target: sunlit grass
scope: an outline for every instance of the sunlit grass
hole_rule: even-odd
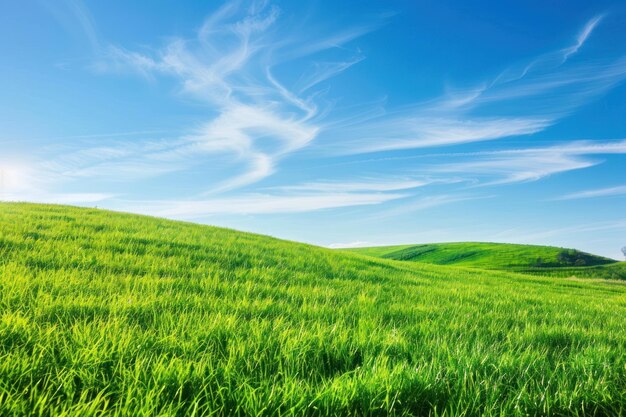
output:
[[[0,204],[0,415],[392,415],[475,416],[578,415],[617,416],[626,414],[626,286],[597,282],[585,282],[376,259],[212,227],[88,209],[24,204]]]

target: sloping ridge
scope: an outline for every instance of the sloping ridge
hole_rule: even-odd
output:
[[[0,203],[0,223],[3,232],[0,238],[0,255],[5,262],[18,262],[35,270],[75,270],[87,272],[98,272],[166,275],[191,278],[198,274],[205,275],[210,269],[233,275],[240,271],[262,268],[266,271],[306,272],[313,269],[322,277],[345,277],[353,267],[367,275],[367,267],[376,265],[380,268],[407,269],[401,265],[393,265],[387,262],[346,255],[321,247],[223,228],[138,215],[94,209],[24,203]]]

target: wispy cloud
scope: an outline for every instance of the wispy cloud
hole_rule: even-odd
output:
[[[368,177],[357,170],[343,170],[339,180],[337,172],[318,172],[308,182],[292,184],[289,177],[275,181],[283,186],[254,185],[281,170],[281,160],[316,143],[321,157],[463,144],[538,133],[626,78],[626,59],[584,59],[584,53],[604,17],[598,15],[587,22],[569,44],[521,63],[468,88],[448,89],[440,97],[399,108],[387,108],[383,99],[341,107],[339,97],[329,97],[330,81],[364,60],[364,54],[353,42],[386,23],[386,15],[332,32],[319,30],[307,22],[306,31],[269,2],[228,1],[204,20],[200,28],[186,37],[170,38],[159,46],[138,48],[127,45],[111,45],[99,37],[94,20],[81,0],[62,0],[66,20],[70,15],[74,26],[98,53],[94,68],[103,73],[130,73],[154,82],[173,81],[177,95],[207,112],[193,123],[165,136],[154,130],[105,135],[85,135],[62,146],[49,147],[34,169],[5,164],[0,186],[0,198],[72,202],[115,201],[122,209],[170,217],[192,219],[215,215],[293,213],[346,207],[379,205],[401,200],[380,209],[377,218],[391,217],[489,196],[469,195],[467,189],[460,191],[450,184],[470,180],[481,186],[537,180],[558,173],[591,167],[602,162],[601,154],[626,154],[626,141],[601,142],[581,141],[551,146],[445,155],[447,160],[426,157],[413,167],[382,163],[384,175]],[[188,199],[122,200],[113,193],[53,193],[59,184],[96,180],[138,182],[160,176],[186,171],[180,177],[188,177],[197,171],[201,175]],[[622,187],[569,194],[561,199],[589,198],[622,193]],[[435,185],[451,187],[431,193]],[[174,175],[162,183],[176,183]]]
[[[574,43],[563,48],[543,54],[534,59],[530,62],[508,68],[497,76],[492,85],[503,84],[519,80],[534,72],[544,72],[547,70],[552,70],[566,63],[568,59],[577,53],[583,46],[596,27],[605,16],[603,14],[590,18],[579,32]]]
[[[556,198],[556,200],[565,200],[586,199],[611,196],[626,195],[626,184],[621,186],[611,187],[588,190],[567,194]]]
[[[436,194],[413,196],[404,200],[402,205],[395,207],[383,209],[367,218],[370,220],[394,219],[398,217],[429,209],[450,204],[478,199],[491,198],[491,196],[472,195],[465,193],[463,194]]]
[[[69,33],[73,35],[77,38],[86,40],[94,53],[99,51],[101,44],[94,20],[89,11],[82,0],[60,0],[53,2],[41,1],[41,3],[65,29]]]
[[[575,44],[563,50],[563,61],[566,61],[569,57],[577,52],[583,46],[587,39],[598,24],[602,19],[605,15],[598,15],[589,20],[580,32],[576,40]]]
[[[113,182],[122,181],[135,181],[181,170],[188,169],[199,162],[177,154],[181,144],[168,141],[144,140],[137,142],[114,142],[104,146],[81,147],[77,149],[73,146],[62,146],[55,150],[57,156],[37,163],[39,175],[48,181],[69,182],[79,179],[105,179]]]
[[[279,187],[274,187],[280,190],[285,191],[310,192],[380,192],[406,190],[422,187],[439,181],[428,179],[389,178],[383,179],[372,178],[359,181],[342,182],[338,181],[315,182]]]
[[[365,23],[345,28],[340,31],[329,34],[322,34],[315,36],[312,40],[305,42],[301,42],[298,35],[294,33],[294,37],[286,43],[295,46],[285,51],[281,51],[280,53],[284,60],[290,60],[296,58],[315,54],[325,50],[342,47],[348,43],[378,29],[386,23],[393,13],[383,13],[373,22]]]
[[[183,219],[198,218],[216,215],[232,215],[298,213],[357,206],[376,205],[410,196],[410,190],[437,182],[427,179],[378,178],[378,179],[362,179],[358,182],[315,182],[267,188],[264,193],[247,193],[226,197],[209,196],[199,199],[170,201],[164,200],[156,201],[124,202],[125,209],[138,212]]]
[[[341,243],[332,243],[328,245],[328,248],[334,249],[355,248],[368,247],[372,246],[376,246],[376,245],[370,242],[364,241],[353,241],[355,242]]]
[[[216,215],[238,215],[261,214],[299,213],[346,207],[381,204],[388,201],[405,197],[407,195],[394,193],[346,193],[336,192],[334,193],[276,194],[245,194],[232,197],[206,199],[202,200],[128,202],[124,204],[125,210],[159,216],[180,219],[196,219]]]
[[[597,155],[620,154],[626,154],[626,140],[608,142],[578,141],[554,146],[498,151],[491,151],[462,154],[451,154],[455,158],[465,158],[465,161],[437,165],[430,168],[431,172],[462,174],[481,177],[480,186],[539,180],[547,176],[563,172],[590,167],[602,163],[602,159],[597,159]]]
[[[63,0],[78,22],[82,30],[89,42],[93,50],[98,50],[100,46],[99,38],[97,32],[95,23],[90,13],[81,0]]]
[[[376,28],[380,24],[364,25],[326,36],[282,34],[276,23],[280,16],[280,9],[265,2],[256,2],[247,7],[235,2],[228,2],[207,18],[193,39],[176,38],[152,53],[132,51],[116,46],[110,47],[106,59],[98,63],[97,68],[104,71],[130,70],[147,77],[168,76],[178,81],[181,93],[211,105],[212,118],[192,133],[181,137],[181,146],[198,154],[215,154],[230,155],[232,163],[242,167],[242,172],[225,181],[209,186],[211,192],[220,192],[245,186],[259,181],[275,172],[279,160],[291,153],[307,146],[316,138],[321,128],[320,120],[324,113],[316,102],[317,92],[310,92],[313,87],[339,74],[364,58],[356,53],[342,61],[331,62],[311,60],[310,70],[293,87],[288,88],[275,77],[273,69],[296,58],[301,58],[343,45]]]
[[[608,62],[571,62],[574,55],[580,51],[600,22],[602,16],[597,16],[588,21],[571,45],[540,56],[525,64],[509,68],[491,80],[471,88],[451,91],[433,100],[411,106],[405,109],[380,113],[365,121],[360,120],[358,125],[348,123],[340,133],[346,140],[328,145],[340,154],[353,154],[451,145],[492,140],[541,132],[591,99],[604,92],[626,78],[626,58]]]
[[[331,78],[363,60],[364,56],[358,55],[348,60],[336,62],[325,62],[315,63],[310,71],[299,79],[294,88],[300,93],[303,93],[318,84]]]
[[[532,134],[541,131],[552,123],[551,119],[545,118],[497,117],[493,118],[462,118],[455,116],[424,115],[419,109],[414,115],[402,115],[398,117],[387,117],[378,122],[367,124],[357,130],[362,133],[352,149],[347,149],[345,153],[370,153],[384,151],[449,145],[496,139],[512,136]]]

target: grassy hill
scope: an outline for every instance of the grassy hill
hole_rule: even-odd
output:
[[[440,265],[452,265],[486,269],[504,270],[545,275],[567,277],[573,276],[580,277],[609,278],[626,279],[626,263],[621,263],[611,259],[575,250],[546,246],[473,242],[461,242],[457,243],[446,243],[411,245],[359,248],[347,249],[347,250],[365,255],[396,260],[421,262]]]
[[[171,415],[300,415],[565,416],[617,416],[626,413],[626,288],[618,282],[585,282],[373,258],[218,228],[112,212],[56,206],[1,203],[0,208],[0,415],[130,415],[134,416]]]

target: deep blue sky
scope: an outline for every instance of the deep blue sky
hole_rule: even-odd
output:
[[[622,1],[480,2],[445,1],[149,2],[60,0],[55,1],[0,2],[0,199],[94,206],[214,224],[328,246],[460,241],[495,241],[560,245],[619,258],[626,241],[626,6]]]

